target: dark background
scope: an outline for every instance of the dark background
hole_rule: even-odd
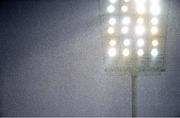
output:
[[[31,0],[7,1],[3,0],[0,5],[0,115],[3,116],[131,116],[131,81],[130,77],[112,76],[107,75],[104,71],[102,42],[100,28],[101,27],[98,15],[98,0]],[[170,0],[169,9],[168,29],[166,49],[167,71],[158,76],[140,76],[138,82],[138,116],[180,116],[180,29],[180,0]]]

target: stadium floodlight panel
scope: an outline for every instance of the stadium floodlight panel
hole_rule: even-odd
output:
[[[107,11],[110,13],[111,13],[115,12],[115,8],[116,9],[114,5],[110,5],[107,7]]]

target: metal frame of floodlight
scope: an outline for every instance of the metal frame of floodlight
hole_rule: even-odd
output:
[[[125,38],[131,38],[132,43],[133,45],[128,49],[132,49],[130,53],[128,50],[124,52],[124,56],[120,55],[119,50],[123,51],[122,50],[122,48],[125,48],[119,45],[124,43],[120,39],[124,38],[120,32],[120,29],[121,25],[117,23],[116,26],[118,33],[112,35],[115,31],[113,28],[108,30],[109,34],[107,34],[106,30],[108,25],[107,24],[107,19],[112,16],[116,18],[118,23],[119,22],[121,18],[125,16],[120,11],[120,7],[115,7],[108,11],[112,12],[116,10],[120,12],[116,12],[112,15],[108,14],[106,14],[105,6],[108,6],[108,2],[105,2],[105,0],[100,0],[99,3],[101,24],[102,26],[102,37],[105,55],[104,57],[105,69],[106,72],[111,74],[112,75],[130,75],[132,80],[131,84],[132,94],[132,117],[136,117],[137,115],[137,82],[138,74],[142,72],[145,73],[150,72],[151,74],[164,72],[166,69],[166,50],[165,48],[167,36],[167,31],[168,27],[167,23],[168,17],[168,6],[169,0],[161,0],[161,7],[163,11],[160,16],[157,16],[161,19],[160,20],[161,25],[157,26],[161,28],[160,33],[155,37],[160,39],[158,50],[159,48],[160,52],[157,56],[156,54],[156,50],[154,50],[153,55],[151,53],[153,52],[151,52],[153,48],[151,45],[153,36],[148,33],[143,38],[147,39],[146,40],[146,46],[144,46],[145,53],[142,57],[138,57],[136,53],[137,52],[137,48],[135,44],[138,41],[134,39],[137,39],[137,36],[133,32]],[[108,44],[111,39],[115,39],[118,41],[116,47],[118,49],[116,52],[115,47],[110,53],[109,51],[110,55],[109,57],[106,52],[107,52]],[[153,17],[148,14],[142,17],[145,19],[145,24],[147,32],[150,32],[150,27],[151,27],[154,26],[149,24],[150,20],[150,16],[152,19]],[[131,10],[127,16],[131,16],[134,22],[138,17],[135,13],[135,9],[133,9],[133,3],[130,3],[131,9]],[[113,5],[118,6],[123,5],[123,0],[119,0],[119,4],[114,4],[113,2]],[[135,23],[132,23],[134,24],[130,26],[130,29],[134,29]],[[123,33],[127,33],[127,29],[124,29]],[[125,12],[127,9],[125,6],[123,9]],[[140,31],[141,31],[145,30],[141,27]],[[137,33],[141,33],[143,32],[139,32]],[[115,54],[119,53],[119,55]],[[132,53],[129,55],[127,54]]]

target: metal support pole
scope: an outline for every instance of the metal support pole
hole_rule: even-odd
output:
[[[133,74],[132,72],[131,76],[132,84],[131,82],[132,88],[132,100],[131,98],[132,102],[132,117],[137,117],[137,81],[138,77],[137,74]]]

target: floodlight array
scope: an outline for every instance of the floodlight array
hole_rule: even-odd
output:
[[[140,58],[146,55],[151,55],[153,58],[158,56],[159,55],[159,51],[160,31],[159,27],[160,22],[158,16],[160,15],[161,11],[160,4],[160,0],[107,0],[107,2],[106,11],[109,17],[107,22],[108,24],[107,33],[109,38],[108,55],[111,57],[115,57],[118,55],[117,54],[122,56],[125,57],[129,57],[132,53],[136,52],[135,54]],[[120,52],[117,44],[120,44],[122,48]],[[120,20],[117,20],[117,14],[120,14]],[[115,38],[115,34],[119,34],[121,36]],[[120,29],[117,29],[117,27],[120,23]],[[147,49],[148,46],[148,51]]]

